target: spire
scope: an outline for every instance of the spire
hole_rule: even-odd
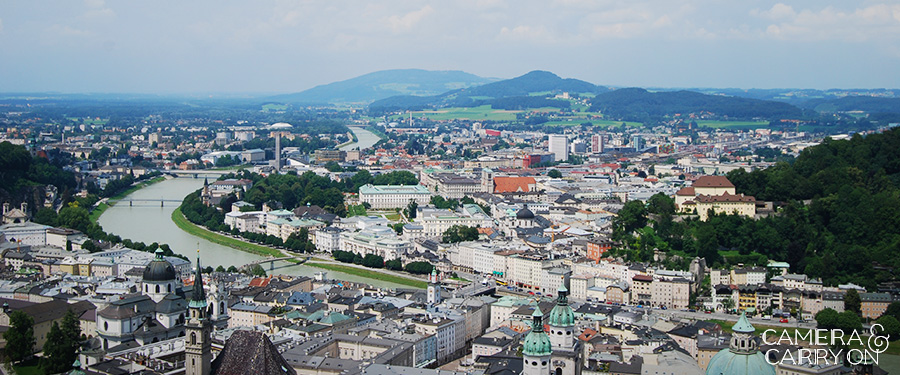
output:
[[[752,325],[748,320],[745,312],[742,312],[741,315],[736,323],[732,328],[733,332],[748,333],[755,333],[755,329]]]
[[[209,185],[208,181],[208,177],[205,177],[204,180],[204,187],[205,187]]]
[[[540,305],[536,305],[534,311],[532,315],[533,320],[532,325],[532,331],[538,333],[544,332],[543,318],[543,314],[539,306]]]
[[[200,263],[199,249],[198,247],[197,265],[195,273],[195,278],[190,302],[188,307],[196,307],[203,308],[207,306],[206,296],[204,291],[201,271],[202,269]]]
[[[563,282],[558,289],[558,305],[568,305],[567,297],[568,293],[568,291]]]

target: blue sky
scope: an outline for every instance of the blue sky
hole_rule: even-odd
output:
[[[0,91],[122,92],[139,93],[268,93],[293,92],[379,70],[402,68],[461,70],[481,76],[509,78],[540,69],[602,85],[672,87],[805,88],[900,88],[900,1],[735,1],[607,0],[311,1],[135,1],[74,0],[0,1]]]

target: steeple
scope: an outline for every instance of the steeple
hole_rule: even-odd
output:
[[[557,305],[551,311],[549,315],[549,323],[551,340],[555,349],[559,349],[572,350],[575,344],[575,334],[574,330],[575,322],[574,310],[569,306],[567,297],[568,291],[563,282],[558,289]]]
[[[199,247],[194,283],[189,304],[189,318],[185,325],[186,336],[185,349],[185,375],[209,375],[212,361],[211,346],[211,338],[212,324],[208,316],[206,296],[203,286],[199,253]]]
[[[199,250],[198,251],[197,264],[195,272],[194,284],[193,289],[190,300],[189,307],[192,308],[203,308],[207,307],[206,295],[204,290],[203,285],[201,270],[202,270],[200,263]]]
[[[438,279],[436,267],[434,267],[431,274],[429,278],[429,282],[427,288],[427,302],[430,304],[437,304],[441,303],[441,292],[440,285]]]
[[[526,336],[523,343],[523,375],[540,375],[549,374],[550,364],[549,364],[552,353],[552,346],[550,337],[544,332],[543,323],[543,315],[538,305],[535,305],[535,310],[532,315],[532,329]]]

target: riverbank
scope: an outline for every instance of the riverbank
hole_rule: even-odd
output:
[[[362,269],[345,265],[326,263],[310,262],[306,262],[305,265],[309,266],[358,276],[397,284],[405,285],[416,288],[423,289],[427,287],[427,282],[383,273],[374,270]]]
[[[283,257],[287,255],[276,249],[236,239],[213,232],[192,223],[184,217],[179,207],[175,209],[171,215],[171,219],[179,229],[191,235],[202,238],[208,241],[242,251],[262,256]]]
[[[90,212],[89,218],[91,222],[96,223],[104,212],[115,203],[111,204],[106,202],[110,200],[119,200],[143,188],[159,182],[165,181],[167,178],[164,176],[158,176],[146,181],[142,181],[115,195],[106,199],[106,201],[101,202]]]

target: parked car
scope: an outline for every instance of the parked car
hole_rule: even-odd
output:
[[[789,323],[789,320],[786,318],[782,318],[781,320],[780,318],[780,323]]]

